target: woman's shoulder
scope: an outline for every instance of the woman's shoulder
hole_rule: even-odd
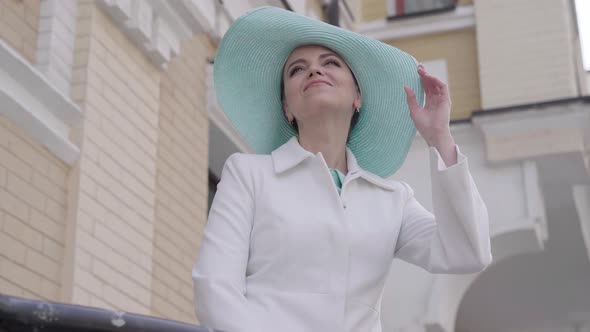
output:
[[[239,173],[244,174],[251,174],[266,170],[272,170],[272,160],[270,155],[256,154],[248,153],[244,153],[238,152],[230,155],[226,160],[224,168],[233,170]]]
[[[414,195],[414,191],[410,184],[404,181],[400,180],[391,180],[392,184],[396,190],[403,193],[406,198],[407,199],[413,196]]]
[[[362,168],[361,173],[361,177],[380,188],[395,192],[407,192],[412,189],[406,182],[399,180],[391,178],[385,178],[378,175],[370,172]]]
[[[257,154],[237,152],[230,155],[226,160],[226,164],[230,164],[238,166],[246,167],[251,166],[260,166],[266,163],[271,163],[271,155]]]

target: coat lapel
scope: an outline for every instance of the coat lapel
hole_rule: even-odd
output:
[[[298,142],[297,137],[293,136],[289,141],[278,148],[271,153],[275,173],[279,174],[284,172],[294,167],[299,164],[306,159],[310,157],[315,157],[312,153],[302,148]]]
[[[394,191],[394,187],[393,182],[387,179],[384,179],[361,168],[353,154],[351,150],[347,146],[347,152],[346,150],[347,158],[347,162],[348,170],[347,179],[349,176],[353,178],[360,177],[373,184],[377,186],[387,190]]]
[[[298,142],[297,137],[293,136],[289,141],[278,148],[271,153],[275,173],[280,174],[296,166],[308,158],[315,157],[314,154],[302,148]],[[364,170],[359,166],[351,150],[347,147],[346,153],[347,159],[348,173],[345,180],[347,182],[352,180],[357,177],[360,177],[373,184],[384,189],[392,191],[394,190],[394,186],[391,181],[380,177]]]

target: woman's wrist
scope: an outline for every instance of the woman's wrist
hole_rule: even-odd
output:
[[[435,136],[427,140],[427,144],[431,147],[433,147],[437,150],[444,162],[447,167],[451,166],[457,163],[456,143],[450,132]]]
[[[447,130],[443,131],[443,132],[426,137],[425,139],[429,147],[434,147],[440,150],[441,149],[445,150],[449,148],[450,147],[454,147],[455,143],[454,139],[451,134],[449,130]]]

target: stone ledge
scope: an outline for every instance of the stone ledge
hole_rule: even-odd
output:
[[[80,152],[78,147],[69,140],[70,127],[80,121],[82,115],[80,109],[58,90],[36,69],[9,46],[0,39],[0,106],[0,113],[22,128],[39,143],[46,147],[59,158],[70,165],[78,159]]]
[[[382,41],[386,41],[416,36],[473,28],[475,27],[475,12],[473,6],[459,6],[454,11],[447,13],[428,15],[394,21],[389,21],[385,19],[368,22],[359,25],[358,32],[369,37]]]
[[[546,155],[573,152],[580,152],[584,153],[589,130],[590,118],[589,108],[586,103],[579,103],[570,104],[559,104],[541,108],[535,107],[517,112],[506,112],[473,118],[473,123],[483,132],[487,153],[488,162],[498,162],[522,160]]]

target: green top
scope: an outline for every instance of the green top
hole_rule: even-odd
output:
[[[331,174],[338,191],[339,194],[341,191],[342,185],[344,181],[345,177],[345,176],[343,173],[336,169],[330,169],[330,174]]]

